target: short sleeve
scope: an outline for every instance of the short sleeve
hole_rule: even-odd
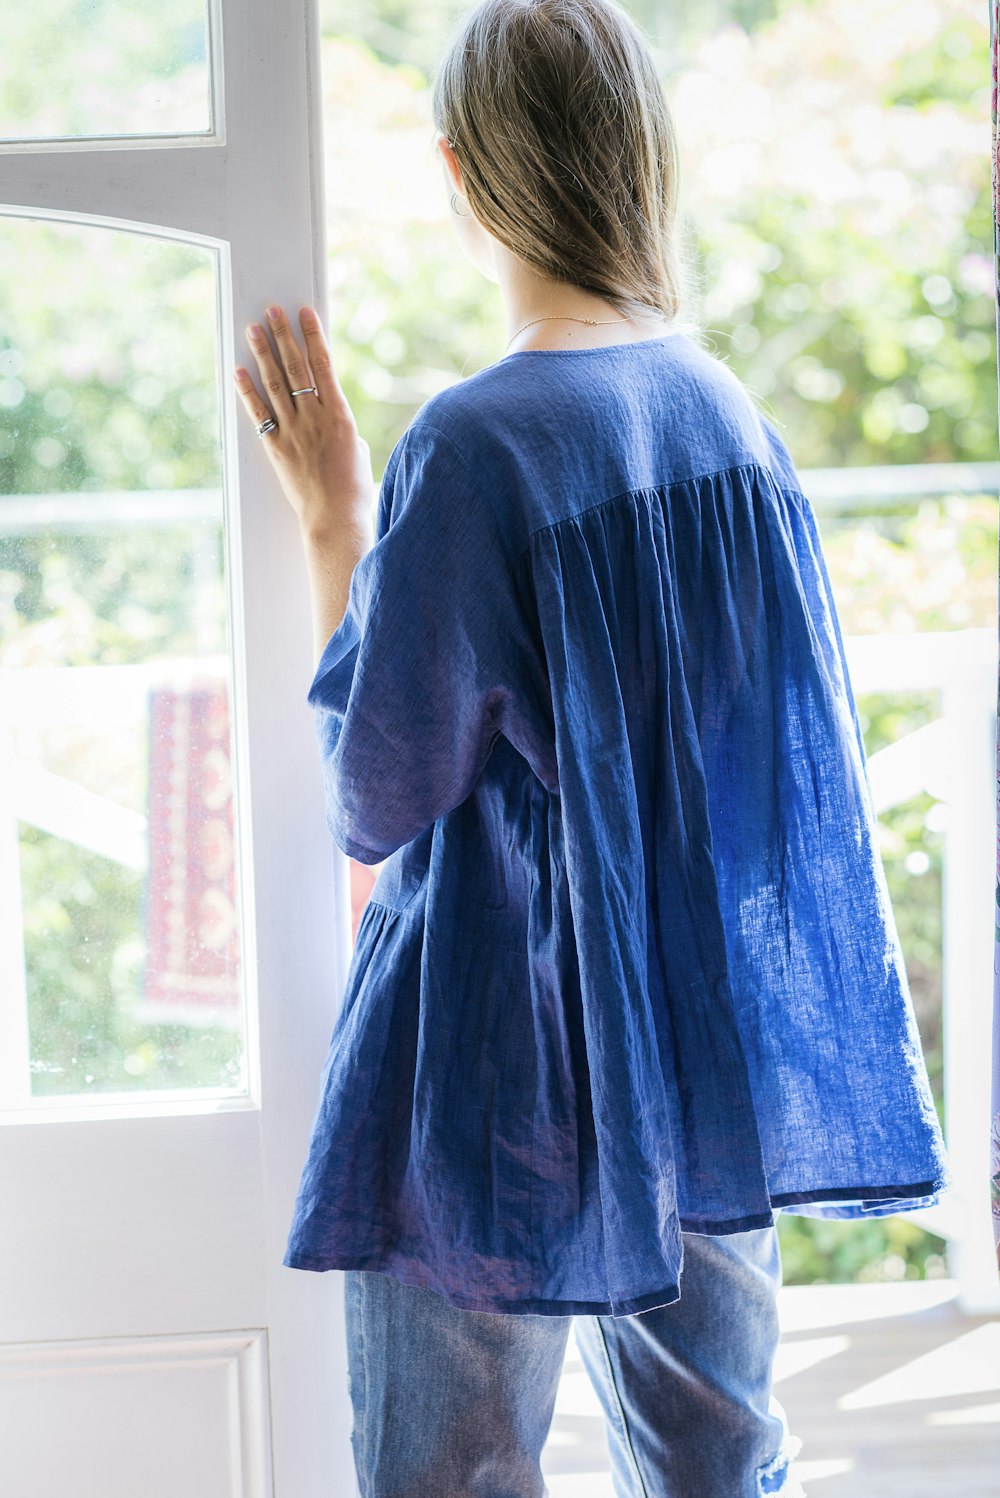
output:
[[[314,709],[322,759],[328,827],[343,851],[366,864],[380,861],[466,799],[481,774],[511,703],[517,670],[513,640],[517,612],[514,547],[497,520],[489,495],[451,439],[426,422],[409,427],[391,454],[380,487],[374,544],[353,569],[345,615],[323,651],[306,699]]]

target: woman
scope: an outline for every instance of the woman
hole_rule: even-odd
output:
[[[535,1495],[570,1321],[605,1409],[616,1491],[676,1498],[743,1498],[800,1492],[788,1465],[800,1446],[770,1388],[781,1274],[775,1216],[872,1217],[934,1202],[950,1180],[879,857],[863,745],[815,520],[783,441],[726,365],[706,352],[686,322],[677,235],[677,160],[671,115],[644,38],[613,0],[484,0],[463,21],[435,80],[436,140],[462,246],[503,295],[509,343],[496,361],[425,402],[389,456],[373,521],[370,465],[312,309],[302,310],[303,350],[281,311],[251,344],[274,415],[244,370],[241,393],[300,520],[313,597],[318,665],[307,697],[316,714],[330,831],[346,854],[383,867],[361,919],[283,1263],[303,1270],[344,1270],[355,1461],[363,1495]]]

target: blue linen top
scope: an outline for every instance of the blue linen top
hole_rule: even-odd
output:
[[[320,742],[328,825],[340,849],[366,864],[385,860],[360,920],[343,998],[333,1029],[283,1264],[306,1270],[364,1268],[437,1291],[456,1307],[514,1314],[636,1313],[680,1299],[684,1231],[720,1235],[774,1224],[776,1207],[809,1217],[873,1217],[934,1203],[951,1181],[880,858],[862,737],[817,525],[785,444],[732,371],[683,330],[635,344],[515,352],[428,399],[392,452],[380,487],[374,544],[353,570],[345,616],[324,649],[308,693]]]

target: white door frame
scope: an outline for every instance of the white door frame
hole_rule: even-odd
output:
[[[25,1183],[6,1200],[0,1232],[0,1369],[68,1374],[90,1361],[106,1371],[124,1362],[148,1370],[224,1359],[230,1386],[231,1497],[317,1498],[354,1491],[342,1333],[342,1276],[289,1270],[281,1262],[319,1089],[319,1075],[350,954],[348,860],[334,848],[325,825],[320,764],[306,692],[313,673],[310,600],[296,522],[236,396],[231,369],[249,358],[242,329],[276,299],[293,315],[309,301],[329,326],[326,309],[321,101],[316,0],[210,0],[211,47],[216,77],[216,127],[211,136],[0,144],[0,214],[94,222],[211,244],[219,253],[221,388],[233,660],[231,682],[245,983],[248,1008],[248,1098],[224,1102],[124,1101],[10,1110],[0,1118],[0,1177]],[[218,1208],[198,1240],[172,1244],[172,1273],[143,1277],[142,1245],[169,1243],[172,1191],[207,1190]],[[45,1183],[44,1232],[22,1232],[38,1203],[29,1182]],[[212,1286],[221,1266],[231,1283],[222,1297]],[[110,1486],[103,1498],[127,1498]],[[38,1491],[18,1498],[58,1498]]]

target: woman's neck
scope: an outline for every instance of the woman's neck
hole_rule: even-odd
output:
[[[498,281],[505,304],[507,353],[531,349],[551,349],[598,346],[647,339],[669,331],[670,322],[666,315],[650,308],[648,314],[633,316],[623,315],[606,299],[575,286],[542,275],[498,245],[494,255]]]

